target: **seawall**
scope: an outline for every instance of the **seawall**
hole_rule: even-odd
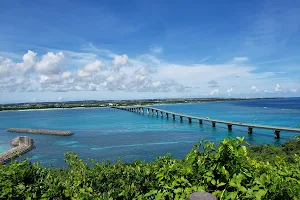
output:
[[[35,147],[33,139],[30,138],[26,136],[20,136],[15,138],[9,143],[13,146],[17,146],[16,147],[5,152],[1,154],[0,155],[0,165],[2,165],[10,161],[15,158],[20,156],[31,150]]]
[[[72,135],[74,134],[70,131],[64,131],[54,130],[38,129],[22,128],[10,128],[6,131],[11,132],[23,133],[38,134],[44,134],[51,135],[68,136]]]

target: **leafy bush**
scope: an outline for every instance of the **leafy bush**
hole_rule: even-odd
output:
[[[281,157],[287,162],[294,163],[295,154],[300,156],[300,136],[295,136],[294,138],[290,139],[289,139],[283,144],[279,146],[269,145],[269,144],[261,146],[253,146],[249,149],[249,153],[250,157],[254,158],[260,161],[268,161],[274,164],[276,160],[276,155]]]
[[[135,160],[132,164],[123,164],[120,160],[115,164],[105,161],[101,163],[91,160],[92,165],[88,165],[75,154],[71,152],[66,153],[65,159],[68,169],[58,169],[42,167],[37,163],[30,163],[26,160],[22,162],[13,162],[9,165],[0,166],[0,199],[7,199],[186,199],[190,193],[198,191],[206,191],[214,194],[220,199],[300,199],[300,157],[294,155],[289,163],[283,156],[274,156],[273,162],[263,161],[250,157],[243,138],[225,139],[216,147],[214,143],[202,141],[194,145],[192,149],[183,160],[173,159],[170,154],[158,158],[153,162],[148,163]]]

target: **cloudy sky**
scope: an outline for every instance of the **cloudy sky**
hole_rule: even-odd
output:
[[[93,99],[97,100],[108,99],[126,99],[184,97],[243,97],[300,96],[300,0],[257,0],[249,1],[227,0],[179,1],[141,0],[131,1],[127,0],[75,1],[60,0],[44,1],[2,0],[0,8],[0,103],[17,102],[58,101]]]

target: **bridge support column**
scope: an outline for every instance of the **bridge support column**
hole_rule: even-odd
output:
[[[184,117],[180,116],[180,121],[184,120],[182,118]]]
[[[161,110],[160,114],[161,112],[161,117],[163,117],[163,112]]]
[[[175,116],[176,115],[172,114],[172,117],[175,121]]]
[[[228,125],[228,130],[231,131],[232,129],[232,124],[228,124],[227,127]]]
[[[278,130],[274,130],[274,135],[275,139],[280,139],[280,131]]]
[[[166,113],[166,118],[168,118],[169,113]]]
[[[199,120],[199,124],[203,124],[203,121],[201,120]]]
[[[156,116],[158,116],[158,111],[156,109]]]
[[[212,127],[216,127],[216,122],[213,121],[212,123]]]
[[[152,111],[152,115],[154,115],[154,111],[155,110],[151,109]]]
[[[252,134],[253,132],[253,128],[252,127],[248,127],[248,134]]]
[[[192,119],[190,118],[188,118],[190,124],[191,122],[192,124]]]
[[[150,110],[151,109],[147,108],[147,114],[150,114]]]

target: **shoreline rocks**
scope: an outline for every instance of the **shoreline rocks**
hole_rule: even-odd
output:
[[[20,136],[15,138],[9,143],[13,146],[17,146],[1,154],[0,155],[0,165],[2,165],[10,161],[15,158],[20,156],[35,148],[33,139],[30,138],[26,136]]]

